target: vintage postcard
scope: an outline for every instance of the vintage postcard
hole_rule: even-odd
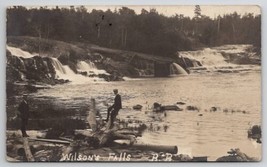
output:
[[[209,6],[193,5],[191,6],[11,6],[7,8],[6,79],[6,160],[13,162],[35,161],[74,162],[137,162],[193,162],[214,161],[218,162],[253,161],[261,161],[262,156],[261,103],[261,11],[259,6]]]

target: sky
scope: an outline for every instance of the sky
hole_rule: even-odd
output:
[[[219,15],[223,16],[221,15],[232,13],[236,11],[239,14],[243,15],[247,13],[252,13],[255,15],[257,15],[261,13],[260,7],[255,5],[247,5],[237,6],[239,5],[231,6],[218,5],[210,6],[202,6],[201,4],[200,9],[201,7],[201,12],[202,14],[210,17],[211,18],[217,17]],[[194,16],[194,12],[195,6],[189,5],[185,6],[126,6],[134,10],[138,14],[140,14],[143,8],[149,11],[150,9],[155,8],[158,12],[158,13],[162,14],[166,16],[172,16],[176,14],[184,14],[184,16],[188,16],[192,18]],[[118,9],[122,6],[86,6],[89,12],[93,9],[100,9],[106,11],[104,10],[111,9],[113,12],[116,7]]]
[[[228,14],[236,12],[241,15],[243,15],[247,13],[254,13],[252,14],[257,15],[261,14],[261,10],[259,6],[255,5],[200,5],[202,15],[205,15],[210,17],[211,18],[215,18],[219,15],[223,16],[224,14]],[[169,17],[174,15],[177,14],[182,14],[186,17],[187,16],[193,18],[194,16],[194,12],[195,6],[193,5],[169,5],[171,6],[165,5],[156,6],[150,5],[152,6],[145,5],[141,6],[137,5],[128,5],[130,6],[125,6],[127,7],[134,10],[136,14],[140,14],[142,9],[146,9],[148,11],[153,8],[157,10],[159,14],[162,14]],[[85,6],[88,10],[88,12],[90,12],[94,9],[101,10],[105,11],[109,9],[113,11],[122,7],[123,6],[107,6],[103,5],[101,6],[97,6],[93,5],[95,6]],[[41,6],[25,6],[28,8],[38,8]],[[49,8],[55,8],[55,6],[46,6]],[[67,8],[70,6],[58,6],[61,7]]]

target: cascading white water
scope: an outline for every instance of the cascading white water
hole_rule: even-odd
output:
[[[21,66],[23,70],[26,70],[26,68],[23,60],[19,57],[18,58],[19,62],[20,61]]]
[[[227,59],[223,54],[231,54],[231,56],[235,56],[237,57],[243,54],[248,54],[247,49],[253,46],[249,45],[227,45],[218,47],[210,48],[206,48],[202,50],[192,51],[187,51],[179,52],[179,56],[189,58],[189,59],[199,61],[202,65],[202,67],[195,66],[188,69],[192,72],[203,72],[207,71],[212,72],[222,72],[226,73],[231,72],[236,72],[254,70],[259,70],[260,67],[253,65],[240,65],[229,63]]]
[[[71,81],[76,84],[89,82],[96,81],[104,81],[102,80],[104,79],[95,77],[91,78],[87,77],[80,74],[76,74],[73,70],[71,70],[69,66],[65,65],[62,65],[62,64],[58,59],[54,58],[52,58],[52,63],[55,69],[56,73],[57,80],[58,79],[62,79]]]
[[[96,69],[96,67],[94,63],[92,62],[88,62],[88,63],[84,61],[81,61],[77,64],[78,68],[78,69],[86,71],[87,70],[92,70]]]
[[[82,72],[87,72],[87,75],[95,74],[96,75],[102,74],[109,75],[111,74],[108,73],[104,70],[97,69],[97,68],[93,62],[89,61],[85,62],[86,61],[81,61],[77,63],[77,71]]]
[[[96,77],[87,77],[80,74],[76,74],[73,70],[71,70],[69,66],[65,65],[64,65],[56,58],[49,58],[52,60],[52,64],[54,67],[56,74],[56,79],[62,79],[72,81],[72,83],[82,83],[96,81],[103,81],[104,79]],[[13,47],[7,45],[6,47],[8,51],[10,51],[13,56],[17,56],[23,69],[26,69],[25,66],[24,60],[21,58],[28,59],[32,58],[37,55],[32,54],[19,48]],[[90,72],[97,75],[99,74],[103,74],[110,75],[104,70],[98,70],[95,65],[91,62],[87,63],[83,61],[81,61],[78,65],[78,70]],[[37,68],[36,60],[34,59],[33,59],[33,65],[36,70]],[[45,62],[47,68],[48,69],[47,63]]]
[[[184,75],[188,75],[188,74],[181,66],[176,63],[172,63],[170,66],[171,75],[182,75],[180,74]]]
[[[52,63],[55,69],[56,73],[58,76],[59,78],[61,74],[66,74],[66,72],[63,66],[59,60],[55,58],[52,58]]]
[[[225,59],[221,53],[216,50],[208,48],[205,48],[207,49],[196,51],[191,51],[179,52],[180,56],[199,61],[203,66],[225,65],[229,65],[228,64],[225,60]]]
[[[35,56],[35,55],[30,53],[26,51],[23,51],[23,50],[19,48],[13,47],[6,45],[7,50],[9,50],[13,56],[21,57],[26,58],[31,58]]]

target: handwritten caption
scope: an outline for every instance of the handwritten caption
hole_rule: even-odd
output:
[[[131,161],[132,157],[132,155],[125,152],[123,153],[117,154],[113,153],[109,153],[108,156],[94,155],[96,154],[90,155],[86,155],[78,153],[76,153],[62,154],[62,161]],[[154,153],[150,155],[148,161],[172,161],[172,154],[168,153],[162,154]]]

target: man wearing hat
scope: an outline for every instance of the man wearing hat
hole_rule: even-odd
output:
[[[113,91],[115,95],[114,104],[108,108],[107,119],[107,123],[109,119],[109,115],[110,115],[111,123],[110,128],[112,128],[117,115],[118,115],[119,110],[122,108],[121,97],[118,93],[118,89],[114,89]]]
[[[21,119],[21,128],[22,136],[25,137],[29,137],[26,132],[26,127],[28,123],[29,111],[29,106],[27,100],[27,95],[23,95],[23,99],[18,108],[19,113],[18,114],[18,115]]]

